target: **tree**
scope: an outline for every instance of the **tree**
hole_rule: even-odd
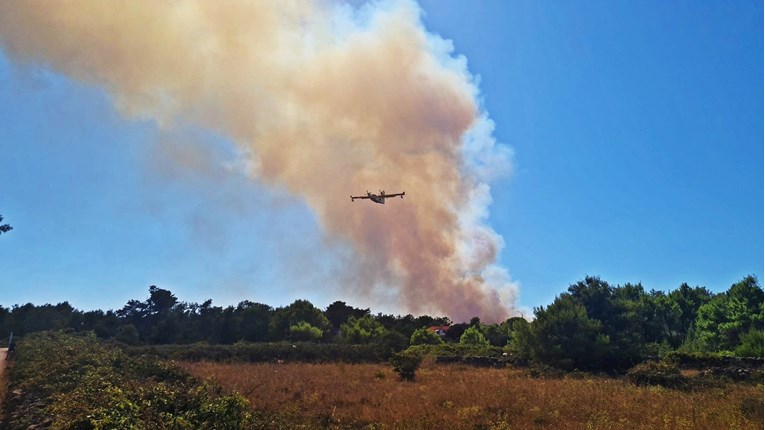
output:
[[[439,345],[444,343],[444,342],[439,335],[425,327],[423,327],[414,331],[410,338],[410,345]]]
[[[294,341],[317,341],[321,339],[323,335],[323,331],[319,328],[312,325],[305,321],[301,321],[296,324],[289,326],[289,332],[288,339]]]
[[[9,231],[13,229],[13,227],[7,223],[5,224],[0,225],[0,234],[9,232]],[[2,222],[3,218],[2,214],[1,216],[0,214],[0,222]]]
[[[136,328],[131,324],[127,324],[119,327],[115,335],[115,340],[124,343],[128,345],[134,345],[138,344],[139,340],[138,332]]]
[[[608,346],[599,359],[598,366],[606,370],[630,368],[639,361],[646,346],[646,333],[654,331],[650,313],[651,309],[648,295],[640,284],[627,284],[615,287],[597,277],[588,277],[570,286],[567,293],[562,294],[559,299],[566,301],[571,300],[573,304],[581,305],[585,312],[586,319],[577,320],[586,327],[595,327],[591,322],[597,322],[599,334],[595,337],[607,341]],[[550,310],[566,310],[565,318],[578,317],[574,309],[566,303],[562,303],[560,307],[551,307]]]
[[[343,339],[346,343],[359,344],[373,343],[383,338],[386,332],[385,328],[368,314],[360,318],[352,316],[344,323],[341,326],[341,334]]]
[[[748,333],[753,330],[762,331],[763,323],[763,291],[757,279],[753,276],[748,276],[732,286],[724,293],[714,296],[710,301],[699,308],[695,326],[695,344],[705,352],[734,351],[743,341],[750,342],[747,338],[754,336]]]
[[[445,336],[448,341],[457,343],[464,332],[469,326],[467,323],[459,323],[457,324],[451,325],[447,331]]]
[[[350,317],[361,318],[370,314],[370,309],[362,309],[349,306],[344,301],[335,301],[326,308],[324,314],[334,329],[340,329],[341,325],[347,321]]]
[[[696,320],[699,308],[711,301],[713,295],[710,291],[703,287],[691,287],[686,283],[682,283],[679,288],[669,293],[668,297],[672,311],[677,314],[674,323],[670,328],[671,334],[670,343],[676,347],[686,340],[694,325]]]
[[[260,303],[254,303],[250,301],[243,301],[238,304],[236,309],[239,325],[239,333],[240,339],[253,342],[259,342],[268,340],[268,333],[269,323],[274,312],[270,306]]]
[[[603,333],[601,322],[588,316],[585,306],[578,302],[571,295],[561,294],[549,307],[535,309],[535,319],[530,325],[530,354],[533,360],[564,369],[599,370],[604,367],[604,359],[610,346],[610,338]]]
[[[410,382],[415,380],[416,371],[422,362],[423,356],[420,352],[409,349],[393,354],[390,360],[394,370],[402,379]]]
[[[764,343],[763,331],[755,328],[752,328],[749,332],[740,334],[740,341],[738,345],[734,350],[734,355],[741,357],[763,357],[763,341]]]
[[[531,356],[531,347],[533,340],[530,327],[530,323],[525,319],[520,317],[509,318],[505,323],[509,326],[509,332],[510,338],[507,344],[506,348],[513,353],[516,357],[524,362],[530,360]]]
[[[149,288],[150,296],[146,303],[147,305],[147,310],[150,315],[164,314],[170,311],[178,302],[177,298],[168,290],[162,289],[152,284]]]
[[[500,324],[492,324],[484,325],[480,328],[485,337],[490,344],[494,346],[502,347],[506,345],[509,339],[509,332],[505,323]]]
[[[287,307],[279,308],[275,311],[274,315],[269,324],[269,333],[272,339],[277,340],[287,339],[290,335],[292,326],[296,326],[303,321],[314,327],[319,329],[322,333],[326,333],[330,326],[329,322],[322,312],[307,300],[297,300]]]
[[[475,326],[471,326],[467,328],[460,338],[460,344],[464,345],[479,346],[489,346],[489,342],[484,336],[479,329]]]

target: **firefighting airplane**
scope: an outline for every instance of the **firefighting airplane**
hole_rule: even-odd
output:
[[[380,190],[379,194],[375,194],[368,191],[366,196],[350,196],[353,203],[354,199],[369,199],[376,203],[381,204],[385,204],[385,199],[388,198],[399,196],[403,199],[405,192],[398,193],[394,194],[386,194],[384,190]]]

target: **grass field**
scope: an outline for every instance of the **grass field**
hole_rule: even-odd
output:
[[[587,376],[579,378],[533,379],[520,369],[483,369],[454,365],[427,363],[418,371],[416,382],[402,382],[387,364],[227,364],[199,362],[182,364],[190,373],[203,378],[212,378],[227,388],[243,394],[254,409],[276,428],[297,426],[342,428],[535,429],[763,429],[763,385],[734,384],[694,391],[682,391],[656,387],[638,388],[621,379]]]

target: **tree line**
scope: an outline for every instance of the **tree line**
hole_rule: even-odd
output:
[[[711,353],[738,356],[763,356],[763,290],[755,276],[747,276],[723,292],[715,294],[706,288],[684,284],[669,292],[644,289],[641,284],[611,285],[597,277],[588,277],[570,286],[548,306],[535,308],[532,321],[517,316],[495,324],[482,323],[478,316],[467,322],[454,323],[445,317],[379,314],[338,301],[321,310],[306,300],[297,300],[289,305],[277,308],[246,300],[235,306],[213,306],[211,299],[199,304],[180,301],[171,291],[154,286],[149,287],[149,297],[144,300],[131,300],[119,310],[79,311],[66,302],[57,304],[0,306],[0,332],[21,335],[39,331],[67,329],[80,332],[91,331],[99,337],[133,345],[184,344],[196,343],[231,344],[238,342],[305,342],[359,344],[377,344],[394,351],[421,344],[444,345],[456,344],[501,347],[517,360],[545,364],[565,369],[595,370],[628,368],[648,356],[662,355],[672,351]],[[443,335],[434,333],[432,326],[448,326]]]

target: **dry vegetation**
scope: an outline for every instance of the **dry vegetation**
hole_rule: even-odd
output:
[[[7,390],[5,389],[6,385],[5,370],[7,364],[5,360],[7,353],[7,348],[0,348],[0,411],[4,406],[4,404]]]
[[[469,429],[478,428],[514,429],[538,428],[543,429],[763,429],[763,386],[733,384],[720,388],[689,392],[660,388],[638,388],[618,379],[594,377],[551,379],[532,379],[519,369],[483,369],[427,363],[417,372],[417,381],[413,383],[402,382],[386,364],[225,364],[201,362],[183,364],[191,373],[204,378],[213,378],[225,387],[242,393],[250,402],[252,407],[274,420],[274,427],[303,425],[345,428],[436,428]]]

